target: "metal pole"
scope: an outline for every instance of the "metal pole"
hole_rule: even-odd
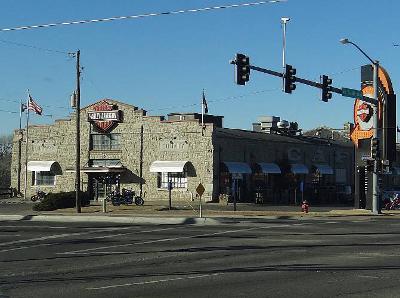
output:
[[[76,202],[76,212],[81,214],[81,206],[80,193],[79,195],[81,185],[80,180],[80,124],[80,49],[76,53],[76,82],[77,86],[76,95],[76,175],[75,180]]]
[[[202,218],[202,197],[200,194],[199,199],[199,217]]]
[[[17,175],[17,195],[19,196],[21,193],[21,165],[22,145],[23,136],[22,129],[22,115],[23,109],[22,111],[23,105],[22,100],[20,100],[20,104],[19,109],[20,109],[19,118],[19,126],[18,145],[18,156]]]
[[[282,58],[282,66],[283,70],[282,75],[283,73],[282,80],[282,90],[284,90],[285,84],[285,77],[284,77],[286,65],[286,25],[290,18],[284,17],[282,17],[281,20],[283,32],[283,39]]]
[[[28,199],[27,198],[28,176],[28,165],[27,167],[28,161],[28,142],[29,124],[29,108],[28,110],[29,102],[29,91],[28,89],[28,93],[26,105],[26,135],[25,154],[25,167],[24,186],[24,200]]]
[[[378,129],[378,103],[373,106],[373,138],[378,139],[378,146],[376,155],[374,163],[374,170],[372,174],[372,213],[377,214],[380,212],[379,207],[379,187],[378,183],[379,177],[379,164],[380,146],[382,146],[381,141],[381,134]],[[374,61],[373,66],[373,77],[374,99],[378,101],[378,85],[379,87],[378,81],[379,61]]]

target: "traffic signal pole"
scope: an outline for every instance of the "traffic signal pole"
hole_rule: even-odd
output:
[[[341,94],[342,96],[352,98],[357,98],[372,105],[373,109],[373,138],[378,140],[377,154],[373,159],[374,161],[374,168],[372,174],[372,212],[376,214],[380,213],[379,202],[379,187],[380,163],[381,161],[379,144],[383,144],[379,140],[382,140],[381,134],[378,130],[378,107],[379,103],[378,96],[378,79],[379,61],[373,61],[367,56],[373,64],[374,69],[373,78],[373,85],[374,93],[373,98],[364,96],[361,91],[347,88],[338,88],[331,86],[332,80],[326,75],[321,76],[323,82],[316,82],[301,78],[296,76],[296,69],[286,63],[284,72],[279,72],[251,65],[249,62],[249,57],[242,54],[236,54],[236,60],[231,61],[231,64],[236,64],[237,74],[238,78],[244,78],[246,79],[236,83],[240,85],[245,85],[249,80],[250,70],[256,71],[282,78],[286,81],[290,80],[288,85],[284,84],[284,92],[289,93],[296,89],[295,83],[299,83],[321,89],[322,91],[321,97],[322,101],[327,102],[331,99],[333,93]],[[246,68],[237,67],[243,65],[243,61],[246,61]]]
[[[378,185],[379,178],[379,174],[380,150],[379,145],[380,147],[382,142],[379,141],[383,139],[382,138],[381,134],[378,130],[378,83],[379,77],[378,79],[379,62],[374,60],[373,67],[373,79],[374,99],[376,100],[376,104],[373,104],[373,138],[377,139],[378,141],[376,156],[374,159],[374,170],[372,173],[372,213],[376,214],[380,213],[379,202],[379,183]]]
[[[283,73],[275,71],[255,66],[251,65],[250,64],[250,69],[253,70],[271,75],[279,77],[283,77]],[[316,82],[301,78],[296,76],[295,81],[296,83],[300,83],[306,85],[322,89],[323,85],[322,83],[318,82]],[[368,97],[362,96],[361,95],[360,99],[366,102],[370,103],[375,106],[378,102],[376,99]],[[339,94],[343,96],[347,97],[343,92],[343,88],[339,88],[331,86],[330,89],[331,92]]]

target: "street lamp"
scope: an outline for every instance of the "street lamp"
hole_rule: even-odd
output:
[[[282,16],[281,21],[283,32],[283,40],[282,59],[282,64],[283,70],[282,75],[283,73],[282,80],[282,90],[286,89],[285,88],[285,79],[286,61],[286,26],[290,19],[289,17],[283,17]]]
[[[340,41],[343,45],[350,44],[357,48],[373,65],[373,87],[374,91],[373,98],[377,101],[373,106],[373,138],[378,139],[380,144],[382,144],[381,139],[380,133],[378,131],[378,79],[379,61],[371,59],[358,45],[346,38],[342,38]],[[378,179],[378,169],[379,153],[375,158],[375,163],[374,170],[372,174],[372,193],[373,191],[372,212],[377,215],[380,212],[379,207],[378,197],[379,192]]]

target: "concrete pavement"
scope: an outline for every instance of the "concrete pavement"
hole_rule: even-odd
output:
[[[32,210],[33,203],[21,201],[21,199],[1,199],[0,204],[0,221],[46,221],[69,222],[106,222],[140,224],[218,224],[244,222],[255,222],[267,219],[317,219],[323,217],[331,217],[337,219],[350,219],[356,217],[368,217],[391,218],[400,216],[400,211],[385,211],[380,215],[373,215],[369,210],[357,209],[347,206],[312,206],[309,213],[302,213],[299,206],[258,205],[250,203],[237,203],[237,211],[233,211],[233,204],[223,205],[215,203],[207,203],[202,205],[202,214],[200,218],[199,205],[191,201],[185,201],[173,202],[173,209],[169,210],[167,201],[148,200],[143,206],[130,205],[126,206],[113,206],[108,204],[104,213],[102,205],[94,203],[90,206],[82,208],[82,212],[78,214],[74,208],[61,209],[53,211],[42,211],[38,212]]]

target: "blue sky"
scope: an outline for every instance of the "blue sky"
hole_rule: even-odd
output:
[[[259,115],[274,115],[290,121],[298,121],[300,128],[307,129],[322,125],[340,128],[347,121],[353,121],[353,100],[337,95],[328,103],[321,102],[318,89],[298,84],[292,95],[281,92],[281,79],[254,72],[251,73],[250,82],[245,86],[237,86],[233,80],[234,73],[229,61],[238,52],[250,55],[250,64],[280,71],[282,66],[282,32],[280,18],[287,15],[291,20],[287,26],[287,62],[295,67],[300,77],[318,81],[321,74],[329,74],[335,87],[360,88],[360,66],[368,62],[356,49],[339,43],[340,38],[347,37],[356,43],[373,58],[379,60],[390,74],[396,92],[399,86],[400,72],[397,66],[400,60],[400,48],[392,45],[400,43],[398,32],[400,2],[391,0],[372,1],[352,0],[288,0],[287,2],[248,7],[93,24],[56,27],[46,29],[0,32],[0,135],[9,133],[19,125],[19,115],[9,111],[18,111],[18,101],[26,98],[27,88],[44,109],[44,113],[53,117],[32,115],[31,124],[50,123],[71,113],[69,98],[75,87],[75,61],[62,52],[72,52],[80,49],[83,69],[81,89],[82,105],[87,105],[103,98],[111,98],[132,104],[149,111],[149,115],[165,115],[170,112],[200,112],[201,91],[205,88],[210,113],[224,116],[224,127],[249,129]],[[246,0],[201,1],[189,0],[113,0],[56,0],[2,0],[0,28],[42,24],[66,21],[161,12],[229,4],[246,3]],[[12,43],[20,43],[44,49],[56,50],[61,52],[41,50],[31,47],[17,46]]]

